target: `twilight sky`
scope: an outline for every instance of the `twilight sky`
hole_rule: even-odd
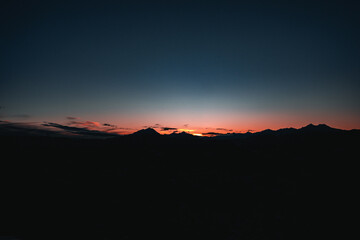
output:
[[[345,129],[360,128],[360,1],[185,1],[49,1],[9,0],[0,2],[0,121],[41,123],[46,122],[75,125],[90,123],[87,127],[114,126],[132,131],[148,126],[189,129],[199,133],[209,131],[246,131],[250,129],[258,131],[268,128],[299,127],[311,123],[324,123],[331,126]]]

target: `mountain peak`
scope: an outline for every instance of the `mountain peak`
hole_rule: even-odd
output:
[[[169,135],[169,136],[176,137],[195,137],[195,136],[191,134],[184,131],[179,133],[179,132],[174,131],[174,132]]]
[[[329,125],[324,124],[320,124],[316,125],[312,124],[310,124],[298,130],[307,131],[315,131],[320,132],[318,131],[322,132],[327,131],[337,130],[337,129],[327,126]]]
[[[329,127],[329,126],[325,124],[321,124],[315,125],[311,123],[306,126],[302,128],[304,129],[307,128],[309,129],[314,128],[331,129],[331,127]]]
[[[159,133],[155,130],[152,128],[148,128],[146,129],[142,129],[132,134],[132,135],[139,136],[160,136],[160,133]]]

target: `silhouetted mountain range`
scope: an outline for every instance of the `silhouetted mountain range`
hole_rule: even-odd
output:
[[[341,225],[353,226],[348,215],[357,206],[356,193],[358,176],[356,159],[360,137],[360,130],[338,130],[325,125],[311,125],[298,129],[290,128],[257,132],[223,134],[215,137],[197,137],[184,132],[162,135],[149,127],[129,135],[92,138],[94,131],[88,133],[88,138],[71,137],[62,135],[30,134],[28,128],[23,135],[19,129],[30,126],[0,125],[0,143],[3,157],[0,163],[0,236],[13,236],[20,240],[35,239],[143,239],[149,238],[182,240],[187,239],[258,239],[262,240],[319,239],[334,237],[341,239],[350,231]],[[76,133],[84,131],[80,129],[68,129]],[[9,134],[9,127],[17,134]]]
[[[301,134],[308,133],[306,134],[315,133],[340,133],[353,132],[360,131],[355,129],[353,130],[343,130],[330,127],[326,124],[322,124],[316,125],[310,124],[306,126],[298,129],[294,128],[284,128],[276,130],[267,129],[259,132],[234,133],[218,134],[212,137],[217,139],[232,138],[241,138],[254,136],[269,135],[276,135],[297,134]],[[157,136],[161,135],[155,130],[151,128],[146,128],[148,129],[143,129],[134,133],[129,135],[133,135],[144,136],[142,135],[151,136]],[[210,136],[203,136],[201,137],[192,135],[192,134],[184,132],[178,133],[179,132],[174,132],[168,135],[164,135],[162,136],[183,137],[189,137],[206,138]]]
[[[259,132],[251,133],[249,132],[244,134],[250,135],[254,135],[273,134],[290,134],[298,132],[328,132],[341,131],[345,131],[347,130],[343,130],[332,128],[324,124],[315,125],[311,124],[310,124],[306,126],[298,129],[294,128],[284,128],[276,130],[267,129]]]
[[[178,133],[179,132],[174,132],[168,135],[167,134],[163,135],[160,134],[155,130],[151,128],[143,129],[134,133],[129,135],[136,136],[157,137],[161,136],[164,138],[168,137],[177,138],[198,138],[227,139],[243,139],[251,137],[262,136],[266,136],[275,135],[273,136],[296,134],[316,134],[314,133],[325,134],[339,133],[356,132],[360,130],[343,130],[330,127],[325,124],[321,124],[317,125],[310,124],[299,129],[293,128],[283,128],[278,130],[274,130],[268,129],[258,132],[234,133],[218,134],[211,136],[195,136],[189,133],[184,132]]]
[[[113,138],[127,136],[96,130],[91,130],[84,128],[69,126],[53,123],[45,123],[38,126],[28,124],[0,122],[0,136],[38,136],[59,137],[63,137],[108,138]],[[162,135],[152,128],[142,129],[128,135],[136,137],[149,138],[162,136],[165,137],[171,136],[173,138],[189,138],[194,137],[201,138],[205,138],[209,137],[219,139],[241,139],[253,136],[266,135],[276,135],[302,133],[333,133],[348,132],[348,130],[344,130],[332,128],[324,124],[315,125],[311,124],[298,129],[292,128],[286,128],[275,130],[268,129],[260,132],[234,133],[227,133],[223,134],[219,133],[204,133],[204,136],[200,137],[184,132],[180,132],[175,131],[171,134]],[[349,130],[353,132],[358,130]]]

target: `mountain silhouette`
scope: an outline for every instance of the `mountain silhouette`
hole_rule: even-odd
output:
[[[296,129],[297,128],[283,128],[276,130],[268,129],[258,132],[234,133],[223,133],[225,134],[217,133],[211,134],[203,133],[202,137],[195,136],[186,132],[179,132],[175,131],[170,134],[166,134],[162,135],[152,128],[142,129],[129,135],[119,135],[112,133],[105,132],[97,130],[92,130],[53,123],[45,123],[40,126],[37,126],[29,124],[17,124],[4,122],[0,121],[0,136],[29,136],[68,137],[72,138],[76,137],[81,138],[120,138],[124,136],[131,136],[137,138],[141,137],[144,138],[158,138],[161,136],[164,138],[185,138],[189,139],[194,138],[200,139],[202,138],[225,139],[245,139],[257,136],[269,136],[274,135],[278,136],[282,135],[301,134],[334,134],[349,131],[333,128],[325,124],[320,124],[316,125],[312,124]],[[360,130],[349,130],[355,132]],[[55,128],[60,129],[57,132]],[[53,128],[46,128],[51,127]]]
[[[309,132],[307,133],[316,132],[320,133],[320,132],[324,133],[329,132],[327,133],[333,132],[337,132],[342,131],[342,130],[330,127],[328,125],[324,124],[319,124],[317,125],[311,124],[308,125],[299,129],[299,131],[304,132]]]
[[[172,133],[167,136],[169,136],[175,138],[197,138],[197,137],[193,135],[183,131],[184,132],[180,132],[180,133],[175,131],[175,132]]]
[[[316,125],[312,124],[310,124],[306,126],[298,129],[294,128],[283,128],[276,130],[268,129],[258,132],[251,133],[253,132],[224,134],[217,136],[213,137],[219,139],[245,139],[250,137],[263,136],[273,136],[290,135],[294,135],[302,133],[303,134],[314,134],[316,133],[321,134],[346,132],[346,130],[343,130],[330,127],[328,125],[324,124],[320,124]]]
[[[161,134],[157,132],[157,131],[152,128],[146,128],[148,129],[143,129],[138,131],[131,134],[129,135],[134,136],[139,137],[137,136],[146,137],[156,137],[161,136]]]
[[[0,180],[2,197],[0,201],[0,234],[16,236],[21,240],[32,239],[48,240],[79,239],[145,239],[150,236],[160,240],[207,239],[322,239],[326,235],[334,235],[335,230],[343,234],[340,224],[350,219],[345,215],[357,207],[356,195],[357,183],[357,167],[353,157],[358,155],[358,144],[360,140],[360,131],[335,129],[323,124],[315,125],[311,124],[301,128],[270,129],[255,133],[234,133],[213,137],[197,137],[185,132],[162,135],[150,128],[140,130],[130,135],[105,138],[83,138],[28,135],[21,136],[21,129],[16,127],[17,135],[9,135],[7,129],[12,130],[15,126],[1,125],[0,142],[3,158],[0,162],[1,169]],[[336,229],[327,234],[329,228]]]

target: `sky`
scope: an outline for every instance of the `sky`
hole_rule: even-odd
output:
[[[214,132],[241,132],[304,126],[310,123],[324,123],[336,128],[349,129],[360,128],[360,11],[360,3],[356,1],[195,1],[90,1],[34,1],[9,0],[0,2],[0,121],[43,124],[50,123],[101,130],[115,125],[119,133],[131,132],[147,127],[154,127],[163,132],[179,129],[195,133]]]

